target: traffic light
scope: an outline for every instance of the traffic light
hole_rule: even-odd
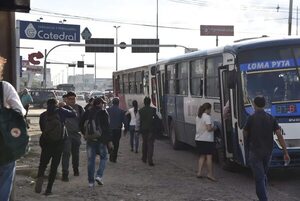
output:
[[[84,68],[84,61],[77,61],[77,67],[80,68]]]

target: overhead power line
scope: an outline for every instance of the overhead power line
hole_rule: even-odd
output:
[[[72,19],[87,20],[103,22],[112,23],[124,24],[131,25],[149,27],[156,27],[156,25],[141,23],[137,23],[127,22],[116,20],[105,19],[89,17],[75,15],[65,14],[54,12],[43,10],[33,8],[32,7],[31,12],[35,12],[41,14],[45,16],[60,17],[68,18]],[[167,26],[160,25],[157,27],[162,28],[174,29],[187,30],[200,30],[198,29],[185,27]]]

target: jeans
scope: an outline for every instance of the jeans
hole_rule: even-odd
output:
[[[143,142],[142,143],[142,160],[145,162],[147,162],[147,159],[149,164],[153,163],[154,144],[155,139],[154,134],[153,132],[143,132],[142,135]]]
[[[266,189],[267,181],[267,173],[270,161],[270,156],[259,157],[250,151],[249,156],[249,163],[250,165],[254,176],[256,189],[256,193],[260,201],[268,201]]]
[[[44,177],[45,171],[51,159],[51,161],[50,170],[48,178],[47,190],[45,191],[50,192],[52,191],[52,187],[55,180],[57,174],[57,170],[60,163],[62,153],[63,149],[63,141],[55,143],[50,143],[46,144],[41,147],[42,149],[41,153],[39,166],[38,171],[38,177]]]
[[[96,177],[101,177],[102,179],[105,168],[107,159],[107,145],[99,142],[91,142],[87,141],[86,145],[88,162],[88,182],[90,183],[94,183],[95,179],[95,161],[97,153],[101,154],[100,155],[100,161],[98,169],[96,173]]]
[[[63,174],[68,175],[69,173],[69,163],[70,157],[72,154],[72,162],[73,170],[76,171],[78,170],[79,164],[79,155],[81,140],[79,136],[78,138],[76,134],[75,136],[68,136],[68,137],[64,139],[64,146],[62,158],[62,170]],[[68,134],[71,135],[73,134]]]
[[[135,126],[131,126],[129,127],[130,135],[130,142],[131,150],[135,150],[136,152],[138,151],[139,143],[139,136],[137,132],[135,132]]]
[[[15,161],[4,165],[0,165],[0,200],[3,201],[9,201],[9,200],[11,193],[12,190],[15,173]]]
[[[115,162],[116,162],[118,154],[119,144],[119,143],[121,136],[121,129],[112,129],[112,141],[114,149],[113,150],[111,154],[110,155],[110,161]]]

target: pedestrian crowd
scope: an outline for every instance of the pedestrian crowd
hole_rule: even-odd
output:
[[[120,100],[116,97],[112,99],[112,105],[108,108],[104,97],[91,98],[85,108],[76,103],[76,93],[68,92],[60,103],[55,99],[48,99],[47,104],[47,110],[40,115],[39,124],[42,133],[39,142],[41,149],[40,159],[35,187],[35,193],[41,193],[46,169],[51,160],[47,186],[44,194],[50,196],[60,162],[62,169],[62,181],[69,182],[70,172],[70,158],[74,176],[80,176],[79,168],[80,158],[79,153],[82,137],[86,140],[88,186],[93,188],[96,182],[99,186],[104,184],[104,173],[107,159],[114,164],[118,159],[119,142],[122,136],[122,128],[125,127],[125,135],[128,130],[130,135],[129,142],[131,151],[139,154],[139,138],[142,137],[142,162],[154,167],[153,157],[156,134],[161,132],[160,116],[152,105],[150,97],[144,97],[144,106],[139,108],[137,100],[132,100],[132,107],[125,111],[119,107]],[[254,113],[249,116],[243,129],[245,141],[249,151],[247,159],[254,175],[257,197],[262,201],[268,201],[266,189],[267,181],[267,173],[273,148],[273,134],[275,133],[284,153],[284,160],[288,163],[290,159],[282,133],[282,130],[274,117],[264,111],[266,101],[263,96],[258,96],[253,100]],[[196,178],[206,178],[214,182],[218,181],[216,180],[213,169],[213,155],[215,151],[216,133],[220,131],[218,123],[213,121],[211,116],[212,104],[206,102],[200,106],[195,120],[196,124],[195,143],[199,154]],[[3,80],[2,73],[6,59],[0,56],[0,87],[1,91],[0,102],[0,118],[3,125],[3,114],[8,111],[4,108],[9,108],[17,113],[25,123],[14,127],[9,131],[18,141],[23,135],[26,146],[28,142],[27,129],[29,124],[25,121],[32,99],[26,88],[19,96],[11,84]],[[19,150],[19,154],[11,155],[9,159],[2,148],[6,146],[5,136],[7,132],[0,126],[1,130],[0,141],[0,201],[6,201],[10,199],[15,173],[16,161],[26,150]],[[230,106],[229,100],[224,107],[223,115],[225,120],[231,119]],[[96,171],[96,156],[100,155],[100,162]],[[228,132],[232,132],[232,129],[224,129]],[[11,121],[18,121],[17,119]]]
[[[88,103],[84,108],[76,103],[76,94],[73,92],[69,92],[62,97],[64,101],[60,103],[55,99],[49,99],[47,103],[47,110],[40,115],[40,128],[42,132],[40,139],[41,152],[39,165],[35,188],[35,193],[41,193],[44,180],[44,176],[47,166],[51,159],[50,172],[48,178],[48,182],[44,195],[52,195],[52,188],[57,172],[58,167],[61,160],[62,172],[62,181],[69,182],[69,169],[70,157],[72,160],[73,176],[79,176],[79,165],[80,161],[79,156],[82,135],[86,142],[88,181],[88,186],[92,188],[95,184],[104,185],[104,172],[107,160],[113,163],[117,163],[119,144],[122,134],[122,128],[125,127],[124,136],[128,130],[130,133],[130,149],[138,154],[139,142],[139,136],[141,133],[143,139],[142,148],[142,161],[150,166],[154,166],[153,159],[155,132],[152,120],[156,117],[156,109],[150,106],[151,101],[149,97],[145,97],[144,102],[144,107],[138,110],[138,105],[136,99],[132,103],[132,107],[127,112],[119,108],[119,98],[116,97],[112,99],[112,105],[106,109],[106,102],[104,97],[97,97],[90,99]],[[97,154],[100,158],[99,166],[95,168]]]

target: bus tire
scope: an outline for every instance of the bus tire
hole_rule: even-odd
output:
[[[177,137],[175,127],[173,122],[171,122],[170,125],[169,131],[170,131],[169,135],[171,146],[172,146],[174,150],[179,150],[181,148],[181,144],[177,139]]]

